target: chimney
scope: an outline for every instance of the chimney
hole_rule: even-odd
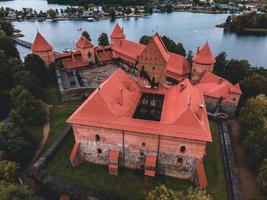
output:
[[[195,54],[198,54],[200,49],[199,45],[197,48],[197,53]]]
[[[123,103],[123,88],[120,88],[120,99],[119,103],[122,107]]]
[[[198,107],[197,113],[196,113],[199,119],[201,119],[202,115],[203,115],[204,109],[205,108],[204,104],[199,104]]]

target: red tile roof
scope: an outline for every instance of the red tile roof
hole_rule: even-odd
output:
[[[110,36],[111,38],[118,39],[125,39],[125,35],[122,30],[118,23],[117,23],[113,31]]]
[[[196,161],[196,169],[198,177],[199,184],[199,188],[202,189],[206,188],[208,184],[207,181],[206,175],[205,173],[205,169],[202,161]]]
[[[53,49],[53,48],[42,35],[38,32],[37,33],[37,34],[33,43],[31,49],[33,52],[45,52],[52,51]]]
[[[189,80],[183,81],[183,87],[182,84],[169,88],[157,89],[159,90],[141,88],[138,83],[119,68],[113,75],[100,85],[99,89],[96,89],[82,105],[71,116],[67,121],[72,124],[76,124],[93,126],[123,130],[135,131],[140,133],[162,135],[173,137],[193,139],[207,141],[211,141],[211,136],[207,117],[206,113],[206,109],[203,110],[204,114],[202,118],[198,118],[197,113],[199,108],[199,104],[204,104],[204,99],[202,94],[197,88],[193,88]],[[156,93],[165,95],[163,104],[161,120],[157,121],[144,120],[132,118],[142,93]]]
[[[182,75],[189,74],[191,72],[190,68],[191,68],[189,63],[188,62],[185,58],[186,57],[173,53],[169,53],[170,56],[167,65],[167,72],[170,72],[175,74]]]
[[[229,96],[231,93],[240,94],[241,96],[242,92],[240,89],[239,84],[238,82],[236,85],[234,85],[228,81],[208,71],[205,71],[203,75],[199,82],[200,83],[195,86],[198,88],[204,93],[204,95],[213,97],[218,98],[223,98]]]
[[[79,48],[83,49],[88,48],[93,48],[94,46],[86,37],[82,36],[80,38],[76,43],[76,47]]]
[[[64,68],[69,69],[74,69],[84,67],[88,65],[88,64],[84,62],[81,56],[75,56],[74,59],[72,57],[66,58],[62,60],[63,62]]]
[[[193,58],[193,62],[199,63],[202,64],[214,64],[216,61],[213,55],[209,46],[208,42],[205,43],[205,44]]]
[[[144,45],[128,40],[124,39],[120,40],[120,45],[118,46],[112,46],[112,50],[115,51],[117,56],[122,58],[123,59],[127,60],[129,62],[135,63],[137,59],[137,57],[141,54],[145,47]]]

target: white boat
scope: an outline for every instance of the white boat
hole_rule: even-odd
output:
[[[90,17],[86,19],[88,20],[87,21],[91,22],[95,22],[95,19]]]

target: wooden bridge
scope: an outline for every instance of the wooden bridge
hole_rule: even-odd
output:
[[[21,39],[15,38],[11,38],[15,43],[26,48],[31,49],[32,45],[33,44],[29,42]]]

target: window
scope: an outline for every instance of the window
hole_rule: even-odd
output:
[[[233,101],[237,100],[235,99],[237,98],[233,98]]]
[[[102,150],[101,149],[97,149],[97,153],[98,155],[102,154]]]
[[[99,135],[95,135],[95,141],[100,141],[100,136]]]
[[[152,68],[153,72],[155,69],[154,65]]]
[[[180,153],[185,153],[186,149],[186,147],[185,146],[181,146],[180,149]]]
[[[146,145],[143,141],[142,146],[143,147],[147,146]]]
[[[183,162],[183,157],[182,159],[181,157],[177,159],[177,163],[180,164]]]

